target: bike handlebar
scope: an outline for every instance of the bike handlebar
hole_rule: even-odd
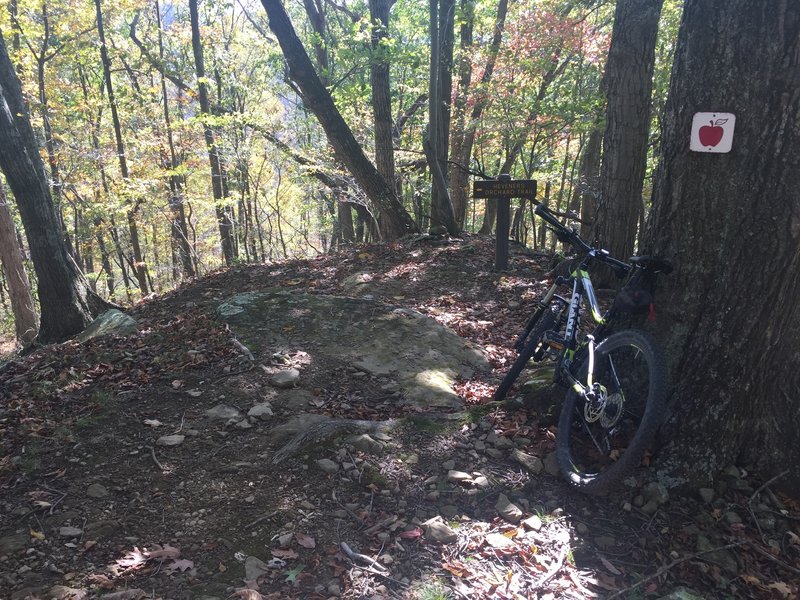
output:
[[[592,253],[596,259],[607,264],[611,267],[619,274],[623,276],[632,270],[632,266],[611,256],[607,250],[593,247],[580,237],[574,228],[568,228],[561,223],[555,214],[542,203],[536,203],[534,213],[548,223],[554,230],[556,237],[561,241],[574,246],[587,253]]]

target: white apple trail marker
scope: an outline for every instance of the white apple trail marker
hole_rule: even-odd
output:
[[[690,150],[699,152],[716,153],[726,153],[731,150],[735,123],[735,115],[731,113],[700,112],[695,114],[693,118],[690,142]]]

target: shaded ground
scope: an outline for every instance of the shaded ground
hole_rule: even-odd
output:
[[[510,345],[530,303],[542,289],[552,258],[545,254],[515,254],[508,274],[491,272],[491,242],[471,236],[460,241],[367,247],[320,259],[233,269],[197,281],[131,311],[142,327],[137,336],[52,346],[0,369],[0,598],[226,598],[259,598],[246,588],[274,598],[661,598],[684,585],[701,598],[789,598],[798,596],[800,545],[796,505],[754,481],[746,470],[733,466],[715,488],[679,497],[634,477],[613,497],[596,499],[575,495],[555,473],[551,458],[554,435],[549,417],[533,410],[512,411],[484,405],[512,356]],[[493,369],[454,385],[465,406],[449,411],[401,405],[402,394],[387,381],[341,357],[326,355],[291,321],[268,325],[279,328],[281,343],[259,334],[238,337],[254,354],[251,362],[215,310],[231,295],[273,287],[325,295],[344,295],[419,310],[483,348]],[[333,419],[346,425],[274,463],[294,436]],[[295,386],[284,390],[270,382],[276,373],[294,368],[301,374]],[[252,408],[267,404],[272,415],[244,418]],[[214,417],[206,411],[222,406],[233,412]],[[386,426],[369,430],[367,420]]]

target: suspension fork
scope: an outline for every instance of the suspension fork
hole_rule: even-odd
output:
[[[514,344],[514,348],[519,352],[521,352],[529,335],[545,310],[547,311],[558,287],[558,283],[554,283],[545,295],[537,303],[537,307],[533,315],[531,316],[522,332],[518,336]]]

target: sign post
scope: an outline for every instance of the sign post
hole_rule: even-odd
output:
[[[495,199],[497,203],[496,243],[495,254],[495,270],[501,271],[508,268],[509,250],[510,214],[510,201],[513,197],[535,199],[537,187],[537,182],[533,180],[512,180],[509,174],[500,174],[496,180],[475,181],[473,187],[473,198],[480,198]]]

